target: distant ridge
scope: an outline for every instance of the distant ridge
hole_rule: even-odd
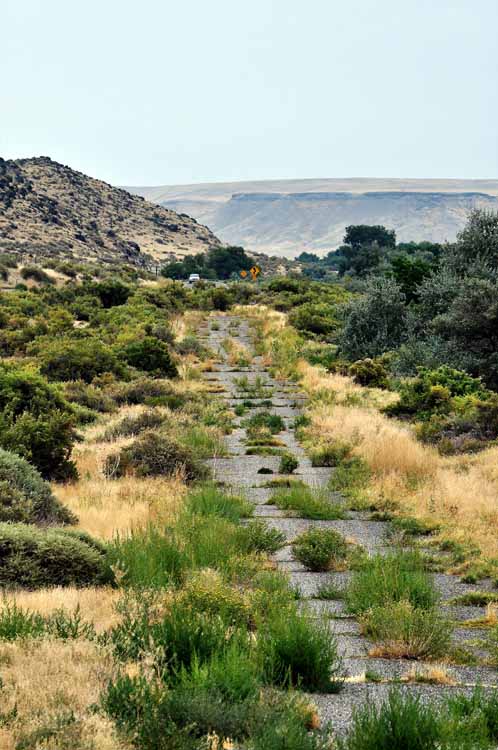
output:
[[[223,242],[245,245],[249,250],[292,257],[304,250],[322,255],[340,245],[346,225],[353,223],[379,223],[395,229],[400,241],[452,241],[463,226],[471,209],[477,207],[498,210],[498,180],[363,178],[318,179],[254,181],[189,185],[128,188],[129,190],[177,211],[184,211],[210,226]]]

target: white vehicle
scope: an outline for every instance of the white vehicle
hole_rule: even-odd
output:
[[[193,284],[200,281],[200,275],[196,273],[192,273],[189,275],[188,282],[189,284]]]

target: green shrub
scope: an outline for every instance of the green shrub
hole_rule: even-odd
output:
[[[264,667],[265,677],[268,683],[287,687],[292,686],[308,691],[331,693],[339,691],[342,685],[341,674],[342,664],[337,652],[336,642],[327,623],[318,621],[305,613],[299,613],[294,608],[274,613],[258,637],[258,646]]]
[[[205,359],[209,357],[211,353],[199,340],[196,336],[190,335],[184,338],[176,344],[175,349],[177,353],[183,356],[191,354],[195,356],[199,359]]]
[[[18,524],[0,523],[0,585],[8,587],[23,587],[33,589],[42,587],[71,585],[80,586],[105,584],[113,582],[113,575],[103,554],[93,547],[60,529],[39,529],[33,526]]]
[[[377,651],[378,655],[389,657],[419,659],[441,657],[448,653],[451,637],[451,626],[435,608],[423,609],[414,606],[408,601],[388,602],[385,606],[375,606],[366,611],[361,618],[363,632],[377,645]]]
[[[127,301],[132,292],[132,288],[118,279],[107,279],[94,285],[91,288],[93,293],[95,293],[99,298],[103,307],[106,309],[116,306],[124,305]]]
[[[120,437],[126,437],[135,436],[145,431],[159,427],[166,421],[166,416],[158,410],[149,409],[138,414],[124,417],[116,424],[104,432],[104,440],[113,440]]]
[[[22,268],[20,272],[21,277],[26,280],[31,279],[41,284],[55,284],[54,279],[47,274],[44,270],[35,266],[27,266]]]
[[[388,371],[380,361],[369,358],[365,359],[356,361],[349,368],[348,374],[352,377],[354,381],[360,385],[369,387],[388,388]]]
[[[71,450],[77,436],[73,424],[74,419],[70,412],[70,406],[55,388],[47,383],[43,377],[13,366],[0,365],[0,446],[6,450],[19,454],[35,466],[44,478],[74,478],[76,474],[75,464],[70,461]]]
[[[383,607],[396,602],[407,601],[415,607],[430,609],[435,606],[438,600],[431,575],[425,570],[423,558],[417,552],[406,552],[402,551],[384,555],[375,555],[366,559],[360,569],[354,572],[353,578],[347,590],[347,598],[348,610],[353,613],[358,614],[365,612],[373,607]]]
[[[8,268],[13,268],[11,269],[17,268],[18,263],[18,259],[16,255],[12,254],[4,253],[0,253],[0,263],[4,266]]]
[[[338,329],[338,320],[335,306],[325,302],[306,302],[290,312],[289,317],[290,324],[300,331],[305,333],[317,335],[326,339]]]
[[[284,453],[281,457],[278,470],[280,474],[291,474],[297,469],[299,465],[299,461],[293,454],[289,453]]]
[[[64,388],[64,396],[69,402],[74,403],[91,410],[95,412],[106,413],[111,413],[116,411],[116,405],[113,399],[100,388],[92,384],[88,384],[81,380],[66,382]]]
[[[96,635],[92,625],[82,619],[79,606],[70,614],[62,608],[56,610],[48,616],[42,616],[19,607],[15,601],[11,603],[5,601],[0,612],[0,640],[14,641],[18,639],[37,638],[47,635],[63,640],[82,638],[92,638]]]
[[[222,743],[226,740],[241,742],[249,750],[326,750],[330,743],[320,734],[307,732],[310,710],[290,692],[285,694],[267,689],[260,695],[255,695],[254,687],[258,676],[256,666],[247,657],[247,653],[234,645],[215,655],[206,663],[181,672],[181,680],[173,689],[165,690],[156,682],[147,682],[143,676],[133,677],[121,674],[109,684],[102,698],[103,709],[116,721],[118,727],[132,738],[137,747],[158,750],[197,750],[209,747],[215,733],[217,742]]]
[[[312,466],[317,467],[321,466],[334,467],[338,465],[350,455],[351,449],[351,445],[340,441],[335,441],[316,447],[310,451],[310,457]]]
[[[167,346],[165,343],[151,336],[146,336],[141,340],[133,341],[123,348],[122,355],[127,363],[139,370],[151,373],[158,377],[173,378],[177,377],[178,371]]]
[[[346,558],[348,549],[347,544],[342,535],[333,529],[319,528],[311,528],[296,538],[292,544],[294,557],[298,560],[308,569],[314,571],[326,571],[331,570],[344,563]]]
[[[37,613],[30,612],[18,606],[15,602],[11,604],[5,601],[0,612],[0,640],[13,641],[17,639],[34,638],[42,636],[45,632],[46,628],[44,618]]]
[[[135,608],[124,612],[121,621],[110,632],[109,639],[118,657],[124,660],[135,659],[144,654],[155,652],[158,666],[169,671],[168,679],[173,682],[179,677],[181,668],[190,669],[195,663],[202,664],[209,660],[213,654],[223,652],[232,639],[236,640],[240,634],[235,630],[228,631],[228,624],[219,613],[213,613],[198,611],[187,602],[179,599],[174,600],[165,614],[158,618],[156,612],[150,610],[150,604],[146,596]]]
[[[258,724],[247,746],[249,750],[328,750],[330,746],[330,740],[326,733],[309,732],[299,716],[291,714],[276,717],[275,719]]]
[[[107,372],[122,374],[123,368],[111,347],[96,338],[91,337],[81,338],[72,338],[66,337],[47,342],[39,354],[40,370],[51,381],[83,381],[88,384],[97,376]]]
[[[0,448],[0,521],[18,522],[40,524],[77,524],[77,519],[72,512],[60,503],[53,494],[49,484],[44,481],[36,469],[23,458]]]
[[[126,404],[131,405],[159,403],[170,408],[175,409],[181,408],[185,403],[185,397],[182,395],[177,395],[172,389],[171,385],[162,381],[153,379],[149,377],[141,377],[129,383],[121,384],[113,390],[113,397],[118,404]]]
[[[208,478],[209,474],[207,467],[198,460],[189,449],[163,434],[151,431],[146,431],[129,446],[121,450],[119,454],[109,456],[106,461],[104,471],[107,477],[114,478],[130,473],[134,473],[138,476],[170,476],[180,472],[187,481],[191,481]]]
[[[330,371],[337,363],[337,345],[324,345],[313,342],[302,348],[301,352],[301,356],[305,358],[311,365],[319,365]]]
[[[339,519],[344,517],[344,513],[340,507],[336,504],[332,503],[328,492],[320,489],[314,489],[304,485],[297,485],[286,488],[282,488],[273,493],[270,502],[275,504],[281,509],[295,511],[300,517],[318,520],[330,520]]]
[[[434,370],[419,366],[417,377],[407,381],[403,381],[399,387],[400,397],[399,401],[384,408],[385,413],[392,416],[415,417],[419,420],[429,420],[433,414],[448,414],[452,407],[451,398],[473,395],[477,397],[486,397],[487,393],[480,379],[472,377],[465,372],[453,369],[447,366],[442,366]]]
[[[221,616],[230,627],[239,626],[248,627],[252,614],[247,598],[240,589],[227,583],[218,571],[207,569],[192,572],[182,590],[181,597],[182,601],[186,603],[197,611]]]

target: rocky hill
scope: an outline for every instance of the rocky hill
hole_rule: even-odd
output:
[[[243,245],[250,250],[292,257],[304,250],[323,255],[341,243],[345,227],[350,224],[382,224],[395,229],[399,241],[413,241],[431,240],[437,242],[452,241],[465,223],[470,209],[476,207],[498,210],[498,180],[334,179],[290,180],[211,184],[129,189],[168,208],[187,212],[210,226],[223,242]]]
[[[211,231],[188,216],[150,203],[143,198],[90,177],[45,157],[17,160],[0,160],[0,251],[14,251],[30,257],[49,257],[108,263],[125,262],[143,266],[203,251],[220,244]]]

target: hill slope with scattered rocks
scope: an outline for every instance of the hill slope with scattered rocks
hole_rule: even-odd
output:
[[[204,251],[221,244],[212,232],[188,216],[150,203],[142,197],[134,195],[58,163],[46,157],[0,161],[0,250],[25,254],[34,257],[47,257],[112,264],[117,262],[145,266],[170,259]]]

